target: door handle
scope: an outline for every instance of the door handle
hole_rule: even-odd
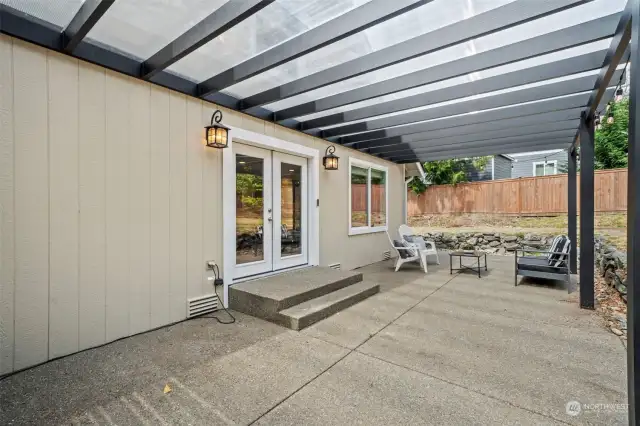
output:
[[[272,217],[268,217],[268,221],[271,222],[272,222],[273,218],[272,220]]]

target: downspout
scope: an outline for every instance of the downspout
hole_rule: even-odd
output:
[[[412,176],[410,177],[405,179],[404,198],[403,208],[404,224],[408,224],[408,184],[415,178]]]

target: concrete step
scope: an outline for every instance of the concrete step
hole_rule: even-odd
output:
[[[235,284],[230,287],[229,294],[229,302],[232,309],[254,316],[268,320],[272,320],[280,311],[349,286],[362,281],[362,272],[344,271],[323,267],[311,267]]]
[[[301,330],[348,307],[353,305],[379,292],[379,284],[363,281],[307,301],[279,312],[274,321],[286,327],[296,330]]]

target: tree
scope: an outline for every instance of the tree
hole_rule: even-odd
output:
[[[429,184],[439,185],[446,184],[452,184],[454,185],[468,181],[467,173],[470,169],[483,170],[489,162],[491,157],[479,157],[470,159],[454,159],[426,162],[423,165],[425,173],[425,183],[418,179],[414,179],[410,182],[409,186],[415,193],[419,194],[424,192]]]
[[[627,155],[628,151],[628,133],[629,111],[629,98],[624,98],[617,102],[613,102],[610,107],[612,110],[614,119],[613,123],[608,123],[606,112],[601,119],[601,128],[595,131],[595,169],[603,169],[622,168],[627,167],[628,161]]]

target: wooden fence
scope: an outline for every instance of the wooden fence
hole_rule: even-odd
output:
[[[352,184],[351,187],[352,211],[367,211],[367,184]],[[384,185],[373,185],[371,192],[371,207],[373,212],[377,213],[385,209]]]
[[[567,213],[567,174],[559,174],[551,176],[511,179],[468,183],[456,185],[444,185],[430,186],[425,193],[418,195],[410,191],[408,197],[408,216],[418,216],[428,214],[453,214],[470,213],[516,215],[553,215]],[[594,199],[596,212],[623,212],[627,210],[627,169],[595,171],[595,186]],[[580,196],[578,173],[578,201]]]

